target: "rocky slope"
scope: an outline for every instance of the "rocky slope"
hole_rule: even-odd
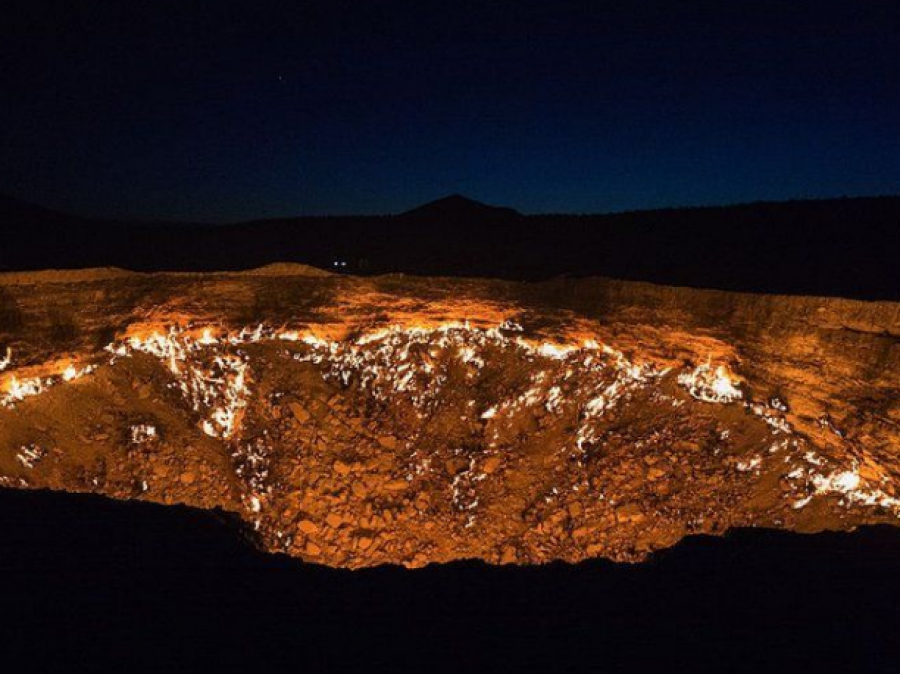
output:
[[[277,265],[252,272],[220,274],[135,274],[116,269],[0,275],[0,484],[14,488],[47,488],[235,511],[253,525],[267,548],[326,564],[353,567],[392,563],[414,566],[460,558],[522,563],[602,557],[635,561],[694,532],[719,533],[731,527],[764,526],[792,530],[851,529],[863,523],[895,523],[900,512],[900,402],[900,305],[821,298],[746,295],[593,279],[524,284],[487,280],[335,276],[303,266]]]

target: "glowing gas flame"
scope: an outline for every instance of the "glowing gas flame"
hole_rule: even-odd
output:
[[[23,400],[27,397],[40,394],[43,390],[44,386],[40,378],[36,378],[21,380],[14,376],[10,378],[7,387],[7,399],[4,403]]]
[[[203,330],[201,338],[198,341],[199,344],[206,346],[216,344],[218,343],[218,339],[212,335],[212,329],[207,327]]]
[[[702,401],[721,404],[734,402],[742,398],[743,394],[738,387],[738,383],[730,374],[726,367],[721,365],[715,368],[708,362],[689,372],[682,373],[678,378],[678,382],[687,389],[692,396]]]
[[[859,505],[880,507],[891,511],[900,517],[900,499],[893,497],[879,488],[870,486],[859,474],[858,468],[855,464],[850,470],[839,471],[828,475],[813,475],[811,480],[817,494],[827,494],[831,493],[840,494],[849,502]]]
[[[213,348],[223,341],[213,334],[212,328],[204,328],[196,340],[190,333],[173,327],[164,332],[156,330],[144,337],[136,335],[128,339],[126,347],[111,345],[106,349],[119,357],[127,356],[134,352],[141,352],[156,357],[168,367],[184,397],[196,412],[208,412],[209,416],[200,424],[203,431],[213,437],[230,438],[238,429],[243,409],[247,403],[247,364],[241,357],[230,354],[221,354]],[[263,325],[252,328],[244,328],[239,333],[226,336],[225,342],[232,345],[260,341],[267,334]]]
[[[437,401],[449,375],[446,355],[455,354],[467,378],[475,380],[488,365],[489,354],[494,350],[517,352],[541,367],[527,390],[488,406],[480,416],[485,422],[501,423],[524,408],[540,405],[555,416],[575,407],[579,421],[574,444],[582,452],[594,439],[598,419],[632,394],[665,376],[670,370],[633,361],[618,350],[583,335],[571,343],[524,339],[521,326],[510,321],[491,327],[476,327],[463,320],[429,325],[396,325],[372,330],[352,338],[326,339],[306,330],[272,327],[262,323],[233,330],[210,326],[133,328],[123,340],[106,346],[110,362],[140,353],[159,359],[173,377],[173,383],[193,410],[202,416],[199,426],[209,436],[227,439],[237,436],[250,394],[249,355],[240,347],[265,342],[295,343],[300,350],[293,357],[324,366],[323,377],[348,385],[352,379],[378,399],[388,403],[398,392],[408,395],[421,416]],[[730,403],[744,396],[725,366],[707,363],[678,376],[678,381],[694,397],[705,402]],[[8,406],[59,381],[69,382],[94,370],[96,365],[80,367],[69,364],[61,374],[48,378],[10,378],[0,404]],[[768,419],[769,410],[759,413],[775,428],[790,430],[779,418]]]
[[[159,436],[155,426],[148,424],[138,424],[131,426],[131,442],[137,445],[149,443],[153,441]]]
[[[61,376],[63,381],[68,382],[78,379],[94,371],[97,367],[93,366],[86,366],[80,369],[71,364],[66,367]]]

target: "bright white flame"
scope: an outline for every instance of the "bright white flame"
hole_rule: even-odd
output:
[[[328,341],[320,338],[315,335],[311,333],[302,337],[302,341],[306,344],[310,346],[317,347],[324,347],[328,345]]]
[[[852,469],[837,471],[826,475],[816,474],[810,475],[810,482],[816,495],[825,494],[837,494],[843,497],[842,505],[854,504],[858,505],[879,507],[889,510],[896,516],[900,516],[900,500],[880,489],[867,484],[858,471],[858,467],[854,462]],[[809,501],[811,496],[794,503],[794,508],[799,509],[805,506]]]
[[[24,467],[28,469],[33,469],[35,464],[41,460],[45,456],[46,452],[39,446],[33,444],[25,446],[22,446],[16,456],[16,460]]]
[[[829,493],[830,492],[845,493],[853,492],[860,486],[861,480],[860,476],[853,470],[847,470],[833,473],[827,476],[815,475],[812,479],[814,485],[819,492]]]
[[[737,387],[737,382],[731,376],[727,369],[721,365],[713,369],[712,365],[708,362],[699,366],[692,371],[683,373],[678,376],[678,382],[687,389],[692,396],[702,401],[707,402],[724,404],[733,402],[742,398],[743,394]]]
[[[208,327],[203,330],[201,338],[198,341],[199,344],[204,345],[212,345],[218,343],[218,339],[213,336],[211,328]]]
[[[738,462],[736,465],[737,470],[744,472],[749,472],[758,469],[762,461],[762,457],[756,456],[748,460]]]
[[[201,427],[209,436],[229,438],[236,432],[247,400],[248,390],[246,376],[247,364],[243,358],[228,354],[214,356],[212,367],[205,366],[202,359],[209,354],[197,351],[212,343],[221,343],[204,329],[204,338],[194,341],[173,326],[166,334],[156,331],[146,338],[133,337],[128,340],[129,349],[122,351],[117,348],[109,349],[117,356],[129,355],[131,351],[139,351],[156,357],[167,365],[184,397],[188,400],[195,411],[211,410],[210,417],[203,421]],[[260,341],[266,333],[265,326],[260,325],[253,329],[245,328],[239,334],[228,336],[227,342],[232,345]]]
[[[575,346],[562,345],[547,343],[542,343],[539,348],[538,351],[542,356],[555,359],[563,359],[571,353],[577,350]]]
[[[20,380],[16,377],[12,376],[7,385],[7,394],[0,400],[4,406],[9,406],[28,397],[40,394],[44,389],[43,381],[39,378],[35,378]]]
[[[139,424],[131,426],[131,439],[133,444],[144,444],[152,441],[158,437],[157,429],[153,426],[148,424]]]
[[[96,369],[96,366],[86,366],[80,369],[79,369],[72,365],[68,365],[62,374],[63,381],[68,382],[78,379],[92,372]]]

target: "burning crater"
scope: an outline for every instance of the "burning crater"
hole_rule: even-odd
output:
[[[48,488],[232,510],[254,526],[264,547],[318,562],[353,567],[393,562],[410,566],[470,557],[496,562],[534,563],[601,556],[635,561],[694,532],[719,533],[731,527],[763,526],[802,531],[853,528],[863,523],[896,522],[900,512],[900,465],[897,461],[900,310],[897,305],[814,298],[765,297],[594,280],[523,284],[494,281],[333,276],[300,267],[279,266],[242,274],[132,274],[104,271],[0,276],[2,315],[10,318],[0,331],[0,485],[17,488]]]

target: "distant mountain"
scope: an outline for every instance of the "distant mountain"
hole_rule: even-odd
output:
[[[16,225],[57,223],[66,222],[75,223],[86,222],[82,218],[53,210],[13,197],[0,194],[0,225]]]
[[[456,194],[394,216],[303,217],[219,225],[98,221],[69,216],[13,199],[0,199],[0,269],[21,270],[114,266],[141,271],[166,270],[200,271],[249,269],[277,262],[294,262],[352,274],[406,273],[424,275],[469,276],[538,280],[564,275],[601,276],[676,285],[756,292],[900,300],[895,261],[900,257],[900,197],[854,198],[747,204],[723,207],[687,208],[592,215],[523,215],[512,209],[487,205]]]
[[[421,219],[485,219],[516,218],[523,217],[519,212],[511,208],[488,205],[458,194],[453,194],[425,204],[404,213],[399,217]]]

